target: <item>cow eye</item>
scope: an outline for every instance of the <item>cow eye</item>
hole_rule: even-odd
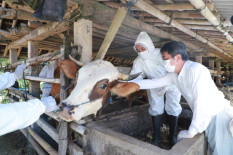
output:
[[[103,84],[99,86],[99,88],[104,89],[108,86],[105,84]]]

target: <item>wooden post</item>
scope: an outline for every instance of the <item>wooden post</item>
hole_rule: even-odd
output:
[[[22,49],[22,48],[23,47],[19,48],[17,53],[17,57],[19,57]]]
[[[103,59],[108,49],[116,34],[121,25],[121,24],[125,17],[127,13],[127,9],[124,7],[120,7],[117,12],[108,31],[102,44],[99,50],[95,59]]]
[[[85,64],[90,62],[92,59],[92,21],[85,19],[81,19],[76,22],[74,22],[74,45],[80,45],[82,47],[81,62],[85,63]]]
[[[217,86],[221,86],[221,63],[219,60],[217,63],[217,73],[216,84]]]
[[[196,56],[196,62],[197,62],[202,64],[202,56]]]
[[[16,63],[17,61],[17,50],[15,49],[10,49],[10,64]]]
[[[6,45],[4,52],[3,57],[6,57],[8,53],[8,45]]]
[[[214,65],[214,60],[209,60],[209,69],[213,70],[213,72],[215,68]],[[212,74],[212,79],[214,79],[214,74]]]
[[[66,155],[67,151],[68,143],[68,123],[63,120],[60,120],[59,125],[59,142],[58,155]],[[64,92],[60,94],[60,101],[61,101],[67,98],[69,94],[68,95],[68,90],[65,91],[65,88],[67,88],[69,84],[69,80],[68,79],[62,71],[60,71],[60,92]],[[68,59],[69,57],[69,50],[71,46],[71,44],[69,36],[66,35],[64,39],[64,46],[65,44],[64,53],[64,57],[60,59]]]
[[[37,41],[28,41],[28,58],[32,58],[38,56],[38,45]],[[40,82],[30,81],[29,84],[29,93],[34,96],[38,98],[40,98]],[[32,70],[31,75],[33,76],[37,76],[39,75],[39,71],[38,69],[34,70],[35,67],[31,66],[32,68]]]

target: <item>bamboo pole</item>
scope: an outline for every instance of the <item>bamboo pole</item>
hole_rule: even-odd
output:
[[[127,13],[127,9],[124,7],[120,7],[117,12],[113,20],[108,32],[107,33],[103,42],[97,54],[95,59],[103,59],[108,49],[116,34],[119,28]]]
[[[210,42],[206,39],[196,33],[192,31],[175,20],[171,18],[164,13],[147,3],[142,0],[138,0],[134,5],[143,10],[158,18],[166,23],[168,23],[174,27],[187,34],[195,38],[204,43],[213,48],[219,52],[227,56],[232,59],[233,57],[221,49],[219,48],[215,45]],[[128,1],[130,0],[126,0]]]
[[[228,41],[233,42],[233,39],[227,31],[225,30],[220,22],[215,16],[208,8],[202,0],[189,0],[192,5],[197,9],[200,9],[200,13],[211,23],[221,32],[222,32],[224,36],[225,36]]]
[[[56,78],[52,79],[48,78],[43,78],[32,76],[26,76],[25,79],[33,81],[45,82],[50,83],[58,83],[59,84],[60,83],[60,79],[54,79]]]
[[[52,57],[53,55],[54,57],[51,59],[49,60],[53,60],[60,59],[63,54],[63,51],[62,53],[55,56],[54,56],[55,54],[59,51],[55,51],[55,52],[48,53],[40,56],[38,56],[31,58],[25,59],[27,60],[25,61],[31,65],[40,64],[40,63],[45,61]],[[24,61],[20,61],[18,62],[10,65],[5,69],[15,68],[19,65],[24,63]]]

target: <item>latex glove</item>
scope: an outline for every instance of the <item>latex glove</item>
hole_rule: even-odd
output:
[[[23,73],[25,69],[26,69],[29,64],[30,63],[24,63],[20,65],[16,68],[16,69],[14,73],[17,79],[18,80],[23,78]]]
[[[230,131],[233,138],[233,119],[232,119],[229,124]]]
[[[41,102],[45,105],[46,109],[45,107],[45,112],[51,112],[58,109],[59,108],[56,104],[56,103],[55,99],[51,96],[47,96],[49,97],[45,97],[41,99]]]
[[[179,141],[184,138],[192,138],[196,135],[195,134],[191,134],[188,130],[183,130],[179,132],[177,136],[177,140]]]

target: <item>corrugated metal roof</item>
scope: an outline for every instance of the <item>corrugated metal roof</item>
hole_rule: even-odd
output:
[[[211,0],[214,2],[215,6],[223,18],[227,19],[231,17],[233,14],[233,0]]]

